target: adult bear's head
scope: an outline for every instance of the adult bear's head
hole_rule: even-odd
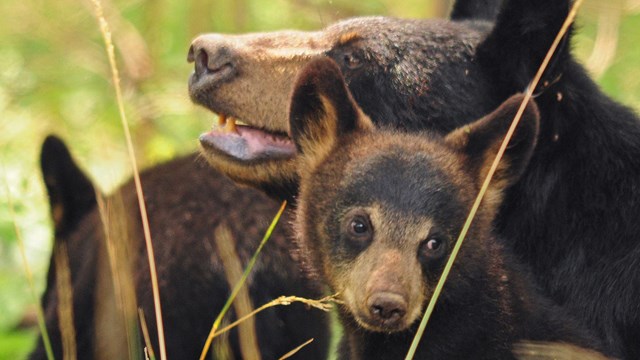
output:
[[[298,71],[315,56],[325,55],[337,62],[355,100],[376,125],[415,131],[426,128],[444,133],[487,114],[511,94],[523,90],[537,69],[568,12],[569,1],[544,1],[535,3],[519,0],[508,1],[500,8],[500,0],[458,0],[454,6],[450,20],[407,20],[378,17],[358,18],[342,21],[315,32],[289,31],[240,35],[206,34],[195,39],[189,51],[189,60],[195,62],[195,71],[190,79],[189,88],[193,100],[220,115],[220,125],[200,137],[204,155],[210,163],[237,181],[259,188],[276,197],[288,197],[296,193],[298,180],[293,169],[297,157],[295,147],[290,140],[287,119],[288,102],[294,78]],[[553,85],[567,60],[568,54],[564,45],[542,81]],[[235,126],[236,118],[247,126]],[[545,123],[541,129],[544,137]]]

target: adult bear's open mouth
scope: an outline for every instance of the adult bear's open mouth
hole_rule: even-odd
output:
[[[212,153],[212,155],[221,155],[230,157],[237,161],[253,163],[266,160],[288,159],[296,155],[296,148],[294,144],[285,132],[273,132],[257,128],[223,115],[218,115],[218,123],[213,125],[210,131],[202,134],[199,139],[204,151]]]
[[[211,130],[201,135],[202,154],[212,165],[237,181],[252,184],[259,166],[276,177],[277,167],[295,157],[296,149],[288,134],[288,114],[289,96],[294,78],[300,68],[311,58],[324,50],[312,42],[313,33],[297,32],[285,32],[278,34],[229,35],[209,34],[200,36],[194,40],[189,50],[187,60],[195,66],[189,81],[189,93],[192,100],[217,115],[218,119],[213,125]],[[296,39],[299,46],[295,47],[273,44],[280,37],[287,40]]]

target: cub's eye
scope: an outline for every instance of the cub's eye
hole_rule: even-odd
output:
[[[361,236],[365,235],[370,232],[370,227],[368,223],[367,219],[364,218],[360,216],[358,216],[351,220],[349,227],[351,234],[357,236]]]
[[[343,54],[343,61],[346,67],[352,70],[359,68],[362,64],[362,63],[361,59],[352,52],[347,52]]]
[[[431,238],[433,239],[429,239],[426,244],[427,249],[431,251],[435,251],[439,249],[442,243],[439,239]]]
[[[355,248],[361,250],[370,244],[373,239],[373,234],[374,230],[368,215],[362,209],[357,209],[348,213],[344,218],[343,229],[344,239],[346,243]]]
[[[438,259],[442,257],[446,252],[448,242],[446,236],[439,234],[433,234],[428,236],[428,238],[421,243],[419,250],[419,255],[422,259],[426,260],[431,259]]]

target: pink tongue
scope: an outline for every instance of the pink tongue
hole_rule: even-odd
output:
[[[266,132],[245,126],[237,126],[237,132],[227,132],[223,130],[213,130],[207,133],[202,134],[199,139],[202,145],[206,147],[212,147],[229,155],[238,159],[247,161],[254,160],[279,159],[292,157],[296,154],[296,150],[295,146],[291,140],[283,136],[273,135]]]

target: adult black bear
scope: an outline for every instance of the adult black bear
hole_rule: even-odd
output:
[[[300,192],[295,222],[298,238],[311,263],[334,292],[340,293],[345,304],[339,308],[345,333],[341,353],[342,359],[401,359],[406,355],[421,317],[499,147],[524,97],[513,96],[492,113],[443,137],[428,133],[409,134],[397,131],[376,131],[371,121],[354,102],[335,62],[321,57],[303,69],[294,89],[290,115],[291,136],[299,152]],[[497,171],[457,258],[415,355],[414,359],[515,359],[514,348],[521,341],[562,342],[588,348],[598,348],[598,341],[562,312],[561,308],[538,293],[523,267],[514,262],[493,234],[493,221],[500,205],[503,191],[519,178],[531,157],[537,139],[539,115],[534,103],[530,102]]]
[[[280,197],[296,193],[295,156],[287,142],[288,127],[284,103],[295,72],[317,54],[325,54],[337,62],[355,99],[374,123],[414,131],[427,128],[444,133],[487,113],[512,94],[523,90],[533,76],[567,15],[571,2],[556,0],[506,0],[493,27],[487,22],[474,20],[471,13],[454,21],[421,21],[378,18],[360,18],[334,24],[319,32],[288,32],[234,36],[204,35],[194,41],[189,53],[196,66],[190,84],[191,98],[215,112],[237,118],[250,125],[228,134],[214,131],[201,136],[204,152],[211,163],[238,181],[254,185]],[[562,43],[536,92],[541,118],[539,145],[522,177],[507,193],[496,221],[497,228],[518,256],[531,267],[536,278],[550,296],[595,330],[610,350],[627,359],[640,359],[640,273],[637,269],[640,246],[640,122],[633,112],[604,95],[570,54],[570,35]],[[269,63],[280,65],[277,72],[267,67]],[[270,93],[268,100],[257,94]]]
[[[215,318],[220,311],[230,291],[214,241],[216,229],[225,224],[231,231],[238,255],[245,264],[254,251],[278,208],[278,204],[255,190],[240,188],[192,155],[142,173],[141,177],[148,211],[159,281],[168,359],[197,359]],[[96,203],[94,187],[73,161],[65,145],[56,137],[48,137],[42,147],[42,170],[50,199],[56,234],[46,291],[42,298],[48,330],[56,359],[63,359],[63,353],[54,260],[64,243],[69,254],[72,285],[76,352],[79,358],[122,359],[132,357],[127,348],[127,340],[140,340],[128,333],[121,309],[115,311],[116,301],[112,285],[113,279],[106,247],[105,231],[109,230],[120,247],[115,260],[120,271],[125,272],[119,281],[130,281],[139,307],[143,310],[150,330],[153,348],[158,352],[150,276],[135,189],[130,181],[108,198],[114,226],[104,227]],[[263,359],[278,358],[311,338],[315,341],[296,355],[303,359],[325,359],[328,349],[329,329],[327,316],[320,311],[295,304],[290,306],[273,308],[255,318],[258,344]],[[321,293],[318,284],[305,277],[292,257],[290,244],[280,224],[264,249],[248,281],[250,297],[256,307],[283,295],[295,295],[317,299]],[[243,358],[237,334],[234,330],[229,340],[234,358]],[[47,359],[41,338],[30,359]],[[136,299],[132,299],[134,320],[136,324]],[[130,290],[121,284],[120,293]]]

